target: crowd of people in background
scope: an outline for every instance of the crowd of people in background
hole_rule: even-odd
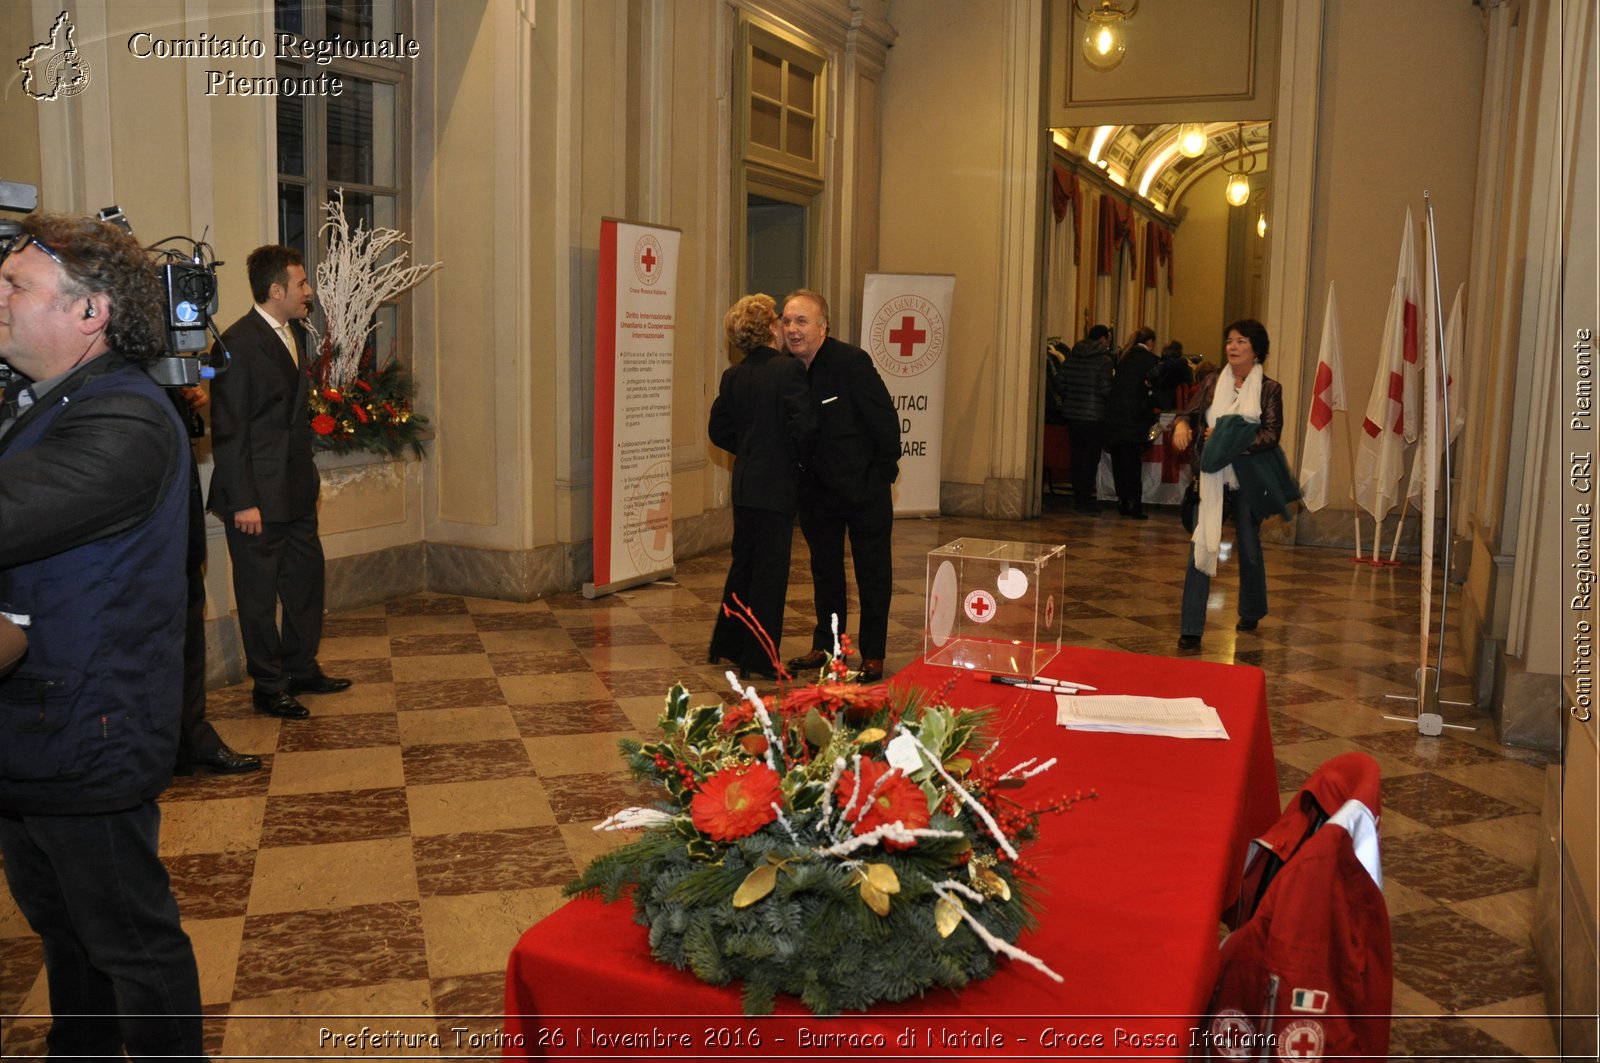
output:
[[[1153,351],[1157,336],[1153,328],[1140,327],[1119,355],[1111,328],[1099,323],[1088,330],[1083,340],[1069,348],[1062,340],[1051,340],[1046,353],[1046,423],[1066,426],[1071,448],[1070,472],[1076,509],[1085,513],[1099,512],[1097,484],[1102,454],[1109,454],[1120,515],[1128,519],[1148,519],[1143,507],[1142,455],[1156,441],[1162,414],[1176,409],[1196,379],[1194,364],[1178,341],[1168,343],[1157,356]]]

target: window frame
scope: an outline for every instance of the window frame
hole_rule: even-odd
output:
[[[314,287],[323,252],[321,230],[326,220],[325,207],[335,189],[344,188],[347,197],[367,197],[374,203],[370,224],[394,228],[410,236],[411,210],[411,79],[413,60],[357,59],[338,57],[326,65],[300,60],[275,61],[274,72],[277,77],[317,76],[325,72],[346,82],[363,81],[392,88],[392,184],[331,179],[328,172],[332,157],[328,142],[330,97],[294,96],[302,117],[301,144],[302,173],[286,173],[282,167],[282,151],[278,152],[275,219],[279,241],[300,250]],[[407,370],[413,364],[409,290],[379,306],[380,325],[368,342],[375,345],[377,365],[386,364],[384,332],[389,331],[394,356]],[[294,32],[282,27],[280,19],[298,13],[302,24],[296,39],[316,41],[328,38],[328,4],[319,0],[276,0],[272,32]],[[283,200],[287,187],[299,188],[305,223],[303,244],[296,245],[284,230]],[[365,0],[370,6],[389,5],[393,18],[380,37],[400,33],[413,38],[414,12],[412,0]],[[386,198],[394,203],[393,221],[383,219],[376,203]],[[347,203],[346,219],[352,226],[367,216]],[[282,130],[275,134],[275,145],[281,144]],[[375,136],[370,144],[375,152],[379,144]],[[280,110],[286,98],[279,97]]]

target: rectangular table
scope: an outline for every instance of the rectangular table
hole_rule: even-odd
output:
[[[1246,844],[1278,817],[1278,794],[1262,671],[1253,668],[1068,647],[1051,662],[1044,674],[1094,685],[1100,693],[1203,698],[1218,710],[1231,739],[1212,741],[1067,731],[1056,725],[1053,695],[982,682],[971,674],[917,662],[894,679],[936,689],[953,676],[952,705],[998,708],[1002,762],[1057,756],[1056,768],[1028,783],[1037,796],[1093,789],[1099,797],[1041,821],[1041,838],[1023,854],[1038,868],[1039,926],[1017,942],[1066,978],[1060,986],[1024,964],[1005,960],[997,975],[962,989],[839,1016],[813,1017],[794,999],[780,998],[777,1017],[743,1018],[738,986],[713,987],[650,958],[646,929],[633,922],[631,902],[573,901],[526,931],[508,959],[505,1057],[828,1058],[1124,1057],[1184,1059],[1216,978],[1219,915],[1234,897]]]

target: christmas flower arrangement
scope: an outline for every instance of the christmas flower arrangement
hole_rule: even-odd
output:
[[[1028,760],[1002,768],[988,712],[959,709],[926,692],[848,683],[838,656],[812,686],[790,686],[785,675],[778,696],[763,698],[728,675],[741,700],[695,707],[681,684],[668,693],[656,741],[620,743],[632,772],[663,787],[665,799],[653,808],[625,808],[596,829],[643,829],[636,841],[595,859],[566,893],[616,899],[630,892],[655,957],[715,985],[741,981],[746,1014],[770,1014],[777,993],[793,994],[815,1013],[864,1009],[876,1002],[906,999],[937,987],[957,988],[995,972],[1000,954],[1028,964],[1058,982],[1062,978],[1014,943],[1034,920],[1025,883],[1032,872],[1018,848],[1035,838],[1040,815],[1068,808],[1085,794],[1030,803],[1025,798],[1026,781],[1054,765]]]
[[[358,223],[352,231],[345,214],[342,188],[325,206],[328,219],[321,228],[327,239],[326,253],[316,269],[316,285],[326,327],[321,333],[308,324],[315,340],[316,357],[307,360],[309,411],[314,441],[319,448],[341,453],[366,450],[398,457],[407,446],[420,458],[427,420],[413,410],[414,382],[392,353],[379,365],[373,340],[379,307],[419,283],[443,264],[404,266],[407,255],[398,245],[410,242],[397,230],[382,228],[368,230]]]

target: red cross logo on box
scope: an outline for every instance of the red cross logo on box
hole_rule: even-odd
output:
[[[991,594],[984,590],[978,589],[969,593],[964,600],[964,608],[967,616],[976,623],[988,623],[993,617],[996,610],[996,600]]]

